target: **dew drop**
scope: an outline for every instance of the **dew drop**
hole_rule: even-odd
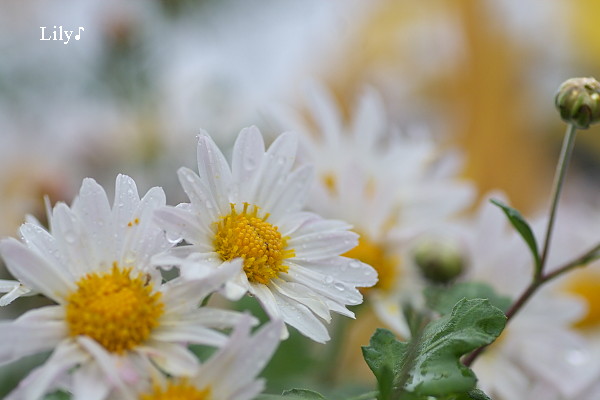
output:
[[[246,170],[250,171],[254,169],[256,166],[256,161],[254,157],[250,156],[244,158],[244,163],[243,163]]]
[[[333,277],[332,277],[328,275],[329,276],[325,276],[324,280],[326,284],[330,284],[333,283]]]
[[[181,234],[167,232],[166,234],[166,238],[168,242],[172,244],[176,244],[180,242],[182,239],[182,238]]]
[[[586,362],[588,359],[587,355],[583,352],[579,350],[573,350],[566,353],[566,361],[572,365],[580,365]]]
[[[337,290],[341,291],[344,291],[345,290],[345,286],[344,284],[340,282],[336,282],[335,284],[334,282],[334,286]]]
[[[70,231],[66,233],[65,234],[65,241],[70,244],[71,244],[75,243],[76,239],[76,236],[74,232]]]
[[[348,263],[348,265],[349,267],[355,269],[359,268],[361,265],[361,263],[357,260],[353,260]]]

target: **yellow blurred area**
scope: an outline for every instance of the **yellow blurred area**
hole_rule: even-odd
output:
[[[551,95],[540,96],[530,78],[540,60],[533,53],[527,37],[517,40],[505,30],[498,28],[503,24],[493,20],[488,2],[477,0],[415,2],[392,0],[385,0],[361,29],[342,59],[343,64],[331,69],[326,78],[347,111],[350,107],[355,94],[367,82],[376,81],[382,71],[390,75],[388,80],[411,81],[412,90],[408,97],[418,102],[442,104],[446,125],[444,135],[451,140],[448,144],[463,149],[466,155],[465,177],[475,181],[481,195],[492,189],[501,189],[508,194],[512,205],[526,212],[535,211],[544,205],[549,194],[552,177],[564,126],[554,109]],[[562,22],[569,24],[568,31],[577,55],[571,65],[540,65],[540,76],[549,70],[551,76],[572,69],[585,76],[598,74],[600,42],[600,24],[596,23],[600,11],[600,2],[592,0],[578,0],[567,4],[572,14],[566,15]],[[456,68],[440,64],[435,74],[424,74],[411,58],[411,41],[419,41],[418,37],[399,40],[399,36],[419,33],[419,29],[407,29],[407,25],[434,24],[443,18],[459,29],[458,35],[463,43]],[[600,152],[600,139],[595,135],[580,135],[584,147],[590,146]],[[536,13],[535,4],[523,7],[523,13]],[[544,118],[532,117],[541,110]],[[433,46],[423,52],[437,52]],[[438,110],[432,109],[433,119]],[[560,85],[561,81],[556,81],[555,88]]]

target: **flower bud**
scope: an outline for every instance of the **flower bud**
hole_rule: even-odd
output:
[[[564,82],[559,88],[555,98],[555,104],[558,109],[563,120],[579,129],[586,129],[592,124],[600,122],[600,83],[593,78],[571,78]]]
[[[422,242],[417,245],[414,250],[414,259],[422,275],[432,283],[443,284],[449,283],[456,278],[463,272],[465,265],[462,253],[458,245],[452,242],[430,239]]]

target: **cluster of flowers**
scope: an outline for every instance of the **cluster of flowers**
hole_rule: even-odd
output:
[[[0,252],[16,281],[0,281],[5,305],[21,295],[41,294],[57,304],[29,311],[14,321],[0,321],[0,363],[5,364],[29,355],[51,350],[51,357],[22,381],[7,399],[38,399],[56,390],[68,391],[76,399],[253,399],[265,386],[257,377],[291,326],[310,339],[324,344],[330,338],[324,323],[331,321],[331,312],[354,318],[354,313],[346,307],[362,304],[364,295],[380,320],[406,339],[410,334],[400,308],[404,302],[419,303],[421,288],[434,282],[456,279],[486,281],[500,293],[516,298],[528,283],[531,259],[515,232],[510,233],[501,213],[491,205],[483,206],[473,220],[456,216],[473,204],[473,186],[457,179],[459,163],[456,154],[440,152],[428,136],[399,134],[388,125],[380,97],[368,90],[360,99],[350,124],[346,124],[327,93],[315,87],[310,102],[312,122],[286,110],[278,110],[279,124],[296,132],[280,134],[267,149],[258,128],[246,128],[239,134],[231,153],[231,165],[207,133],[198,136],[198,173],[182,166],[177,174],[190,202],[168,207],[163,189],[151,188],[141,200],[133,179],[119,174],[112,208],[103,188],[91,179],[85,179],[73,204],[48,205],[48,230],[32,217],[20,227],[21,241],[9,237],[0,243]],[[595,316],[585,312],[585,302],[554,286],[537,297],[473,366],[483,390],[500,399],[539,398],[565,399],[598,392],[593,383],[600,374],[600,366],[582,332],[572,325]],[[216,291],[234,301],[247,294],[256,298],[272,321],[251,333],[258,320],[248,314],[206,306],[207,299]],[[450,272],[426,269],[448,255],[424,250],[433,241],[437,249],[449,243],[454,262]],[[214,346],[219,349],[203,364],[187,347],[191,344]],[[177,277],[165,281],[164,270],[176,268]],[[571,293],[586,294],[572,285]]]

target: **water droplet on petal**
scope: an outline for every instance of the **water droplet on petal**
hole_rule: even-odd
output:
[[[344,284],[340,282],[336,282],[335,284],[334,282],[334,286],[337,290],[341,291],[344,291],[345,290],[345,286]]]
[[[357,260],[353,260],[348,263],[348,265],[349,267],[355,269],[360,267],[361,265],[361,263]]]
[[[580,365],[588,361],[588,356],[583,351],[577,350],[574,350],[567,352],[566,357],[567,362],[573,365]]]
[[[65,236],[65,241],[70,244],[71,244],[75,243],[76,239],[76,236],[74,232],[70,231],[68,232],[66,232],[64,238]]]
[[[180,242],[182,239],[182,238],[181,234],[168,232],[166,234],[166,238],[168,242],[172,244],[176,244]]]
[[[332,277],[328,275],[329,276],[326,276],[324,280],[326,284],[330,284],[333,283],[333,277]]]

